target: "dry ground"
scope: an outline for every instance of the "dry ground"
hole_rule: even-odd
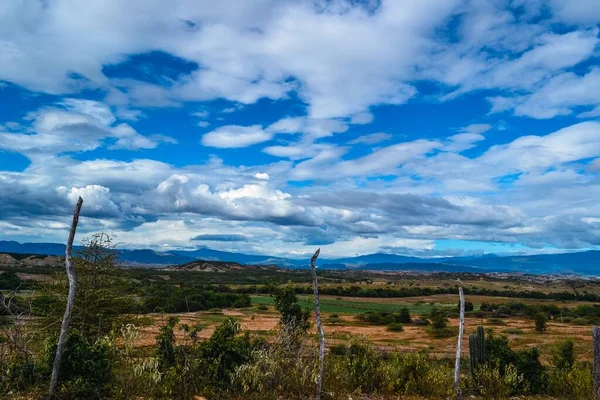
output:
[[[340,315],[343,323],[333,325],[327,320],[329,315],[325,312],[323,319],[328,346],[340,343],[347,343],[352,336],[363,336],[379,348],[393,351],[406,352],[426,351],[438,357],[453,357],[456,350],[456,336],[445,338],[433,338],[423,326],[405,325],[403,332],[389,332],[385,326],[362,325],[357,323],[353,315]],[[469,334],[474,333],[478,325],[482,323],[487,327],[493,327],[496,334],[504,333],[508,336],[511,346],[515,349],[524,349],[536,346],[540,349],[543,361],[548,359],[552,345],[560,339],[570,338],[575,340],[577,360],[592,361],[592,343],[591,326],[580,326],[557,322],[548,322],[548,331],[542,334],[535,332],[533,320],[518,318],[505,318],[503,326],[494,326],[477,318],[467,318],[465,322],[465,331],[463,347],[467,351]],[[231,315],[240,321],[244,329],[250,331],[252,335],[273,338],[277,329],[278,315],[271,311],[259,311],[255,309],[245,309],[243,310],[225,310],[221,313],[207,312],[182,313],[177,315],[182,323],[190,325],[201,323],[204,327],[198,337],[208,338],[220,322]],[[137,345],[141,347],[153,345],[160,326],[166,322],[168,315],[150,315],[153,324],[143,329]],[[457,327],[458,319],[450,319],[450,326]],[[516,329],[521,331],[516,333],[505,333],[507,329],[512,332]],[[182,331],[177,331],[178,339],[183,337]]]

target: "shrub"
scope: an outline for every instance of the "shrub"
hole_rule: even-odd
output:
[[[271,288],[271,295],[273,298],[275,303],[275,307],[280,313],[280,325],[298,334],[304,334],[310,326],[309,318],[310,316],[310,311],[302,308],[299,304],[297,296],[292,285],[289,284],[281,288],[277,286]]]
[[[215,330],[211,337],[207,340],[200,343],[198,348],[199,364],[199,370],[204,378],[213,386],[221,388],[231,385],[233,376],[237,368],[251,360],[254,348],[259,346],[260,342],[252,341],[247,332],[240,336],[241,326],[239,322],[232,318],[228,318],[219,325]]]
[[[574,400],[585,400],[593,398],[593,378],[592,367],[589,363],[580,367],[568,369],[555,369],[550,372],[548,378],[548,393],[554,396],[568,398]]]
[[[465,309],[464,307],[465,312],[470,312],[474,310],[474,305],[473,303],[469,301],[465,301]],[[458,313],[460,310],[460,301],[459,301],[456,309]]]
[[[389,331],[396,332],[402,332],[404,329],[402,324],[398,323],[392,323],[387,326],[387,330]]]
[[[474,372],[474,377],[471,382],[472,390],[483,397],[483,399],[502,399],[507,398],[512,394],[516,392],[523,379],[518,373],[516,368],[512,365],[507,366],[503,371],[498,364],[491,363],[480,367]]]
[[[333,325],[336,325],[342,323],[343,321],[337,314],[333,314],[328,317],[328,322]]]
[[[535,330],[539,333],[545,332],[547,328],[546,323],[547,323],[547,319],[546,315],[542,313],[539,313],[535,315]]]
[[[444,398],[452,394],[452,368],[443,365],[443,364],[432,359],[426,354],[420,353],[418,354],[408,354],[404,355],[394,354],[382,364],[379,372],[383,379],[383,390],[389,393],[398,393],[406,395],[416,395],[425,396],[429,398]]]
[[[448,320],[446,311],[434,308],[433,308],[430,315],[431,320],[432,324],[432,328],[435,330],[441,330],[447,327]]]
[[[411,318],[410,314],[409,309],[404,307],[400,309],[399,318],[398,322],[405,324],[409,323],[411,322]]]
[[[269,307],[267,305],[261,304],[257,306],[257,310],[264,311],[270,310],[269,309]]]
[[[552,365],[557,369],[564,370],[570,370],[573,368],[575,361],[574,347],[574,343],[572,339],[566,339],[556,343],[553,349],[552,361]]]
[[[113,376],[113,368],[115,361],[115,347],[113,342],[107,338],[91,340],[83,335],[80,331],[72,330],[65,344],[58,381],[60,399],[79,399],[83,398],[94,399],[108,398],[111,390],[111,383]],[[57,347],[57,339],[47,343],[45,350],[45,371],[49,377]]]
[[[503,326],[507,324],[500,318],[488,318],[487,321],[488,324],[492,325],[496,325]]]

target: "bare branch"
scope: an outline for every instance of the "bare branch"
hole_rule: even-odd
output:
[[[462,392],[460,386],[460,374],[461,352],[462,343],[463,339],[464,323],[465,303],[464,299],[463,288],[459,286],[460,308],[460,315],[459,330],[457,347],[456,356],[454,378],[454,386],[457,396],[457,400],[462,400]]]
[[[76,278],[72,263],[71,256],[73,244],[83,200],[79,197],[74,211],[72,223],[66,249],[65,258],[66,270],[69,282],[69,289],[66,307],[63,319],[52,372],[49,390],[50,395],[54,393],[56,388],[64,346],[67,339],[77,287],[76,282]]]
[[[319,372],[317,378],[317,390],[316,399],[321,400],[322,384],[324,368],[325,339],[321,321],[320,309],[319,302],[318,283],[317,279],[315,262],[320,253],[320,249],[317,249],[311,259],[311,270],[313,282],[316,325],[319,336]]]
[[[594,400],[600,400],[600,327],[594,325],[593,330],[593,334],[594,362],[593,367],[594,389]]]

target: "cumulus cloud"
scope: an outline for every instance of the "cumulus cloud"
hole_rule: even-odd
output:
[[[145,136],[139,133],[127,123],[116,124],[117,119],[109,107],[105,104],[97,101],[74,99],[67,99],[51,107],[44,107],[27,115],[26,121],[30,122],[30,126],[24,126],[20,131],[8,132],[0,134],[0,148],[24,154],[30,158],[51,156],[61,153],[69,153],[93,150],[109,142],[109,148],[134,150],[155,148],[162,142],[175,143],[174,139],[161,135]]]
[[[501,2],[456,0],[407,2],[303,1],[248,0],[215,2],[178,0],[166,7],[161,2],[119,2],[110,0],[77,6],[67,2],[8,2],[0,6],[0,86],[3,91],[21,87],[53,100],[29,111],[21,122],[1,121],[0,149],[28,156],[31,164],[18,171],[0,171],[0,227],[7,236],[49,240],[68,229],[68,218],[77,195],[85,198],[82,231],[107,230],[129,245],[186,247],[203,240],[222,249],[251,249],[257,252],[304,255],[320,244],[330,254],[343,255],[387,249],[433,250],[435,239],[498,241],[541,247],[583,248],[599,244],[599,122],[585,121],[599,116],[600,71],[594,64],[600,42],[595,0]],[[481,122],[512,116],[546,119],[565,116],[552,133],[525,130],[499,135],[483,122],[435,133],[403,125],[402,112],[394,125],[371,129],[394,105],[448,102],[473,91],[489,100],[491,111]],[[192,165],[147,159],[154,152],[126,153],[176,143],[174,138],[146,131],[149,116],[159,107],[181,112],[206,134],[196,139],[216,155]],[[139,74],[125,72],[135,58],[151,52],[186,67],[176,74],[142,67]],[[266,98],[273,111],[264,118],[251,112],[252,105]],[[235,152],[221,149],[244,149],[246,167],[228,157]],[[83,100],[88,95],[104,101]],[[280,105],[295,104],[282,112]],[[115,153],[129,156],[112,160]]]

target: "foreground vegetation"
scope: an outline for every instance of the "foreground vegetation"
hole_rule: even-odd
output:
[[[210,274],[118,269],[109,241],[96,236],[75,260],[79,289],[59,381],[59,398],[191,398],[196,395],[226,399],[313,398],[317,365],[315,336],[311,327],[311,297],[303,295],[307,272],[257,270],[242,276],[232,273]],[[325,361],[324,398],[344,399],[366,397],[420,396],[426,398],[453,398],[453,359],[449,357],[456,349],[456,295],[447,302],[439,302],[444,291],[454,290],[454,286],[425,287],[429,297],[387,297],[374,301],[369,297],[326,296],[321,301],[328,333],[328,349]],[[541,301],[534,293],[533,300],[470,296],[479,300],[467,308],[467,333],[463,347],[462,384],[464,394],[492,400],[516,395],[579,399],[592,398],[592,366],[579,343],[552,335],[558,323],[587,324],[598,320],[600,314],[596,305],[566,301],[558,305]],[[0,274],[9,290],[2,292],[0,343],[0,397],[23,395],[32,398],[45,397],[66,293],[66,280],[59,269],[50,275],[48,269],[28,269],[28,274],[45,274],[49,279],[26,280],[19,269]],[[373,282],[373,275],[323,273],[323,287],[335,292],[340,285],[345,292],[364,294],[369,290],[401,291],[398,281]],[[406,336],[421,336],[428,346],[407,351]],[[566,291],[549,288],[539,291],[546,296]],[[405,282],[407,291],[417,284],[429,284],[426,278],[420,282]],[[505,282],[479,282],[478,291],[486,285],[499,286]],[[214,285],[199,284],[199,280],[213,281]],[[513,294],[538,291],[513,290]],[[597,296],[591,289],[585,296]],[[263,321],[274,321],[267,328]],[[387,332],[384,336],[368,332]]]

